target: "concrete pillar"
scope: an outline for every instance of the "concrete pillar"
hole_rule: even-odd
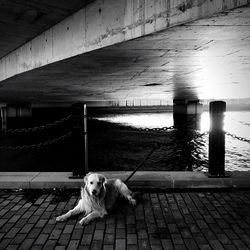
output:
[[[174,126],[177,127],[181,127],[186,126],[198,129],[200,121],[200,116],[203,110],[202,108],[202,104],[199,103],[199,100],[176,99],[175,100],[174,98],[173,105],[173,110]]]
[[[3,107],[2,111],[3,115],[2,125],[6,126],[5,127],[5,129],[10,128],[17,128],[30,127],[31,125],[32,112],[31,105],[29,104],[9,104],[5,107]]]
[[[222,101],[215,101],[210,103],[209,109],[210,115],[210,121],[209,142],[209,174],[212,176],[224,176],[225,174],[225,133],[223,129],[224,113],[226,110],[226,103]]]
[[[1,129],[7,129],[7,107],[1,107]]]
[[[74,163],[75,163],[73,167],[73,178],[82,178],[88,171],[88,151],[87,130],[87,109],[86,104],[81,103],[77,103],[72,105],[72,118],[73,126],[72,137],[74,149]]]

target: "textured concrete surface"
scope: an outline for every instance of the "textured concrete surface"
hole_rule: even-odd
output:
[[[223,98],[239,98],[248,97],[247,85],[249,77],[249,7],[226,11],[231,8],[246,4],[246,0],[236,1],[230,0],[206,1],[116,1],[95,1],[76,13],[0,60],[0,71],[1,87],[0,102],[67,103],[83,101],[157,99],[172,100],[174,94],[176,98]],[[224,11],[220,14],[178,27],[166,28],[200,18],[209,16],[220,11]]]
[[[0,8],[1,38],[0,36],[0,58],[6,55],[24,44],[47,29],[66,18],[68,16],[86,5],[93,0],[52,0],[54,1],[46,0],[41,1],[31,0],[27,1],[23,0],[14,1],[8,0],[4,0],[6,1],[1,1]]]
[[[61,57],[65,54],[71,54],[76,42],[67,40],[59,31],[53,33],[56,40],[53,44],[62,44],[52,51],[49,47],[51,40],[33,42],[32,51],[35,55],[20,56],[10,55],[14,61],[18,59],[18,66],[13,66],[11,58],[1,64],[0,75],[1,79],[6,79],[6,74],[16,74],[15,70],[28,70],[34,66],[39,68],[15,76],[1,82],[0,102],[13,103],[24,102],[48,104],[69,104],[80,101],[139,100],[163,100],[172,101],[173,97],[193,99],[210,99],[239,98],[249,97],[249,89],[248,80],[250,76],[249,70],[250,6],[222,12],[209,18],[203,19],[180,26],[174,27],[149,35],[96,50],[40,67],[51,61],[46,57]],[[205,7],[207,2],[214,5],[223,1],[202,1],[203,5],[185,12],[178,10],[173,11],[173,18],[182,17],[188,17],[192,10],[201,10],[208,11]],[[113,43],[118,42],[119,35],[112,36],[112,32],[105,38]],[[71,33],[71,28],[67,31],[67,24],[61,23],[61,29]],[[107,44],[102,42],[95,45],[99,48]],[[95,36],[90,35],[88,39],[95,39],[98,34],[97,30]],[[114,27],[120,27],[120,18]],[[158,27],[153,21],[151,27]],[[81,33],[76,36],[85,37]],[[177,1],[172,1],[178,6]],[[43,40],[47,35],[42,35]],[[24,51],[30,51],[28,47]],[[95,30],[91,25],[91,30]],[[189,1],[195,3],[198,1]],[[239,3],[242,1],[233,1]]]
[[[215,13],[247,4],[247,0],[234,1],[232,0],[219,0],[213,1],[207,0],[200,2],[185,0],[181,2],[177,1],[139,1],[108,0],[104,1],[94,1],[90,3],[85,7],[65,19],[1,59],[0,62],[0,81],[15,75],[38,67],[97,49],[146,35],[166,28],[175,25],[180,24],[211,15]]]
[[[128,185],[134,188],[147,189],[160,189],[164,190],[169,189],[200,189],[213,188],[217,189],[228,188],[250,188],[250,172],[230,172],[226,178],[211,178],[207,176],[207,174],[200,172],[175,172],[153,171],[139,171],[129,180]],[[33,189],[56,188],[79,188],[83,183],[83,179],[74,179],[68,178],[73,174],[70,172],[0,172],[0,189],[25,189],[29,188]],[[113,171],[115,172],[101,172],[108,178],[120,178],[121,180],[125,180],[131,172]]]
[[[187,249],[191,250],[202,249],[250,249],[250,191],[211,192],[153,193],[143,192],[137,206],[133,207],[124,203],[120,204],[117,210],[110,213],[103,219],[95,221],[84,227],[80,226],[78,222],[83,215],[73,217],[65,222],[56,223],[55,217],[74,207],[79,197],[79,191],[68,191],[67,194],[54,191],[40,192],[36,190],[26,192],[0,191],[0,249],[101,249],[105,250],[162,249]]]

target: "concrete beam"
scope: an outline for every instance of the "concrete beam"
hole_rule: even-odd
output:
[[[204,17],[210,16],[215,13],[247,4],[250,0],[206,0],[198,1],[184,0],[180,1],[172,0],[153,0],[98,0],[91,3],[85,7],[49,29],[25,44],[1,59],[0,60],[0,82],[13,76],[42,66],[62,60],[107,46],[125,41],[149,34],[177,25]]]

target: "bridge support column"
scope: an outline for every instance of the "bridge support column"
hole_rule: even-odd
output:
[[[223,129],[224,113],[226,110],[226,103],[222,101],[215,101],[210,103],[209,109],[210,113],[210,121],[209,142],[209,175],[211,176],[215,176],[219,177],[225,175],[225,133]]]
[[[81,103],[77,103],[72,105],[72,118],[73,124],[72,138],[74,150],[74,162],[76,163],[74,167],[73,168],[73,178],[82,178],[88,171],[88,161],[87,128],[87,109],[86,104]]]
[[[199,100],[176,99],[175,99],[174,98],[173,105],[173,110],[174,126],[177,127],[181,127],[186,126],[198,129],[196,128],[199,126],[200,116],[201,112],[202,114],[202,104],[199,103]]]
[[[1,107],[1,111],[0,109],[1,113],[1,129],[7,129],[7,107],[3,106],[5,107]]]
[[[11,104],[0,108],[2,109],[1,110],[1,125],[2,129],[14,128],[18,128],[29,127],[30,125],[30,121],[32,117],[32,112],[31,105],[29,104],[14,104],[16,105]]]

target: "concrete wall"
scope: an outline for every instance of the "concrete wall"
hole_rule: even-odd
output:
[[[159,31],[168,27],[188,22],[203,17],[210,16],[215,13],[247,4],[250,0],[98,0],[93,2],[56,25],[52,27],[24,45],[20,47],[0,60],[0,82],[12,76],[55,62],[90,51],[121,42]]]

